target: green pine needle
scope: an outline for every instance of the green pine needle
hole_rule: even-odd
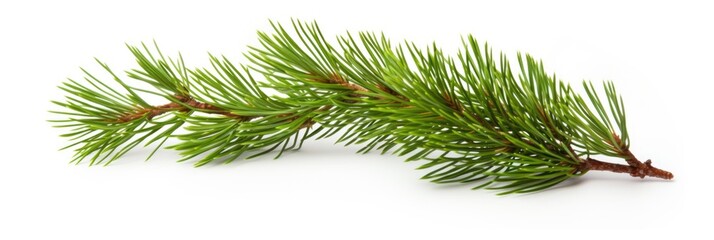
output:
[[[361,154],[374,150],[406,157],[408,161],[423,161],[422,169],[431,169],[423,178],[438,183],[475,183],[477,188],[497,189],[501,194],[539,191],[591,170],[626,172],[639,177],[649,176],[671,178],[671,174],[639,162],[630,152],[624,105],[612,82],[604,82],[601,90],[589,82],[583,82],[585,94],[580,94],[545,70],[541,62],[526,54],[518,54],[515,70],[503,54],[497,55],[470,36],[464,38],[462,48],[455,57],[444,54],[435,43],[422,49],[411,43],[392,44],[385,36],[367,32],[339,36],[334,44],[325,39],[317,24],[292,20],[291,31],[272,21],[273,32],[258,32],[260,45],[249,47],[249,65],[236,65],[224,57],[210,55],[211,67],[188,69],[180,55],[175,59],[165,56],[154,43],[155,48],[128,46],[139,67],[125,72],[129,80],[123,80],[104,63],[98,62],[118,87],[83,70],[86,76],[83,82],[70,80],[59,86],[67,95],[65,101],[52,101],[61,108],[53,112],[64,117],[51,122],[69,131],[61,136],[69,138],[75,151],[74,163],[109,164],[136,146],[158,143],[157,150],[170,137],[180,141],[167,147],[179,151],[183,161],[193,160],[196,166],[258,156],[277,150],[279,157],[285,150],[298,149],[309,138],[321,139],[339,134],[337,143],[362,145]],[[591,158],[599,155],[624,159],[630,165],[620,165],[600,162]],[[153,106],[145,100],[146,94],[162,96],[168,103]],[[140,88],[134,86],[137,80],[152,87]],[[262,79],[255,79],[256,72]]]

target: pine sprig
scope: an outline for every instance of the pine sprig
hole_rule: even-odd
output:
[[[76,152],[74,163],[90,158],[90,165],[112,162],[137,145],[158,142],[159,148],[167,138],[174,137],[181,141],[167,148],[178,150],[184,157],[181,161],[196,159],[195,166],[201,166],[216,161],[229,162],[242,157],[254,157],[279,149],[277,156],[290,149],[298,149],[306,139],[329,137],[339,133],[338,143],[363,145],[359,152],[364,153],[375,150],[407,157],[408,161],[425,161],[420,169],[433,169],[423,177],[438,183],[476,183],[475,188],[498,189],[502,194],[538,191],[593,170],[621,172],[637,177],[647,176],[671,179],[673,174],[651,166],[651,161],[641,162],[630,152],[624,105],[612,82],[604,82],[601,91],[590,82],[583,82],[585,95],[578,94],[567,84],[546,72],[541,62],[528,55],[517,54],[518,66],[514,71],[505,55],[494,55],[490,48],[481,45],[471,36],[463,38],[463,46],[455,58],[446,54],[434,44],[422,49],[411,43],[392,44],[385,36],[367,32],[339,36],[335,45],[326,40],[316,23],[293,21],[291,31],[273,22],[273,32],[258,32],[260,44],[249,48],[247,55],[251,64],[244,66],[235,65],[225,57],[210,56],[211,68],[187,69],[180,55],[175,60],[164,56],[158,49],[128,46],[136,58],[139,68],[127,71],[127,78],[148,84],[151,88],[139,88],[121,79],[104,64],[100,63],[120,87],[114,88],[85,71],[86,84],[70,80],[59,87],[68,94],[64,102],[54,102],[64,109],[56,112],[65,116],[56,126],[66,128]],[[168,103],[153,106],[144,101],[143,94],[162,96]],[[600,155],[624,159],[628,165],[603,162],[592,158]],[[265,80],[255,80],[253,73],[259,73]],[[183,133],[175,131],[185,125]]]

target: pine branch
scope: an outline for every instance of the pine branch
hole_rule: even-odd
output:
[[[167,148],[179,150],[184,157],[181,161],[197,158],[196,167],[215,161],[230,162],[252,152],[248,158],[258,156],[279,148],[278,158],[285,150],[299,149],[305,139],[330,137],[340,132],[339,143],[364,145],[360,153],[376,150],[427,162],[420,167],[434,169],[423,177],[437,183],[479,183],[475,188],[498,189],[502,194],[538,191],[593,170],[625,173],[642,178],[646,176],[671,179],[673,174],[651,166],[651,161],[641,162],[631,153],[623,102],[610,81],[603,84],[604,99],[590,82],[584,82],[585,98],[578,94],[568,85],[545,73],[542,63],[527,55],[518,55],[519,75],[514,75],[509,62],[502,54],[496,58],[487,46],[482,47],[473,37],[464,38],[462,49],[455,58],[444,54],[435,44],[422,49],[410,43],[392,45],[386,37],[370,33],[348,34],[338,37],[337,46],[326,41],[317,25],[292,21],[293,32],[273,23],[273,33],[259,32],[260,46],[253,46],[247,54],[250,65],[237,67],[224,57],[210,56],[212,68],[188,70],[180,56],[176,60],[166,57],[157,49],[128,47],[137,59],[139,68],[127,72],[128,78],[149,84],[153,89],[135,87],[120,79],[106,65],[101,64],[120,87],[112,87],[88,73],[85,85],[71,80],[60,87],[69,94],[65,102],[54,102],[66,110],[57,112],[69,118],[56,121],[59,127],[67,127],[77,152],[74,162],[91,157],[90,166],[107,160],[108,164],[142,142],[147,145],[161,140],[159,146],[171,136],[181,141]],[[167,99],[169,103],[150,105],[140,95],[153,94]],[[628,165],[603,162],[591,158],[598,155],[623,159]],[[256,81],[250,72],[260,73],[266,80]],[[173,132],[183,125],[185,132],[178,134]],[[264,90],[276,92],[270,96]]]

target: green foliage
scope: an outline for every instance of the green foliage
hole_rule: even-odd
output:
[[[610,82],[605,82],[600,92],[589,82],[584,82],[585,97],[578,94],[568,85],[545,72],[542,63],[527,55],[518,54],[518,68],[514,71],[505,55],[497,55],[470,36],[463,39],[463,47],[455,57],[444,54],[435,44],[420,48],[411,43],[392,44],[385,36],[367,32],[339,36],[335,45],[327,41],[316,24],[293,21],[291,31],[273,22],[273,32],[258,32],[260,44],[249,49],[249,66],[236,66],[224,57],[210,56],[211,68],[188,70],[179,55],[178,61],[166,57],[157,49],[130,47],[140,68],[127,71],[128,78],[149,84],[154,89],[138,88],[118,78],[106,65],[102,65],[121,88],[112,88],[87,72],[86,85],[70,80],[59,87],[68,94],[64,102],[54,102],[61,106],[64,119],[55,121],[58,127],[68,128],[72,147],[76,146],[75,163],[91,157],[90,164],[109,163],[139,144],[149,144],[175,136],[181,142],[168,147],[180,151],[183,160],[196,159],[196,167],[216,161],[230,162],[243,156],[255,157],[280,148],[278,156],[286,150],[299,148],[305,139],[329,137],[339,133],[338,143],[363,145],[359,152],[364,153],[375,150],[407,157],[408,161],[425,161],[420,169],[433,169],[423,177],[437,183],[476,183],[476,188],[499,189],[503,194],[538,191],[584,173],[579,167],[585,158],[595,154],[622,158],[629,145],[623,102]],[[137,93],[161,95],[172,104],[158,106],[150,105]],[[260,73],[264,80],[256,80],[251,73]],[[174,133],[181,125],[186,125],[182,133]],[[269,95],[265,90],[278,92]]]
[[[49,120],[56,123],[56,127],[68,128],[69,132],[60,136],[70,138],[73,143],[62,149],[78,146],[72,162],[80,163],[85,158],[90,158],[90,164],[109,163],[117,159],[137,145],[143,142],[147,145],[161,140],[157,150],[174,130],[180,127],[183,122],[173,116],[162,116],[152,119],[147,114],[131,121],[119,122],[120,118],[126,114],[134,112],[139,108],[148,108],[152,107],[137,94],[135,89],[127,85],[105,64],[97,61],[122,88],[114,89],[85,70],[85,84],[70,79],[59,87],[68,94],[64,102],[52,101],[65,109],[58,111],[50,111],[54,113],[65,115],[67,119],[55,120]]]

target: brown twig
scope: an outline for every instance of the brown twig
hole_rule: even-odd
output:
[[[180,102],[174,102],[148,108],[141,108],[132,113],[129,113],[121,116],[114,122],[121,123],[128,122],[145,117],[149,120],[160,115],[173,111],[185,112],[192,110],[198,110],[202,112],[223,115],[227,117],[238,119],[242,121],[253,119],[253,116],[243,116],[234,114],[215,106],[205,103],[200,102],[190,97],[182,96],[173,96]]]
[[[643,178],[646,176],[664,179],[673,179],[673,173],[651,166],[651,160],[647,160],[639,166],[635,167],[627,165],[617,164],[605,162],[590,158],[588,158],[583,161],[579,167],[579,171],[587,171],[592,170],[603,171],[607,171],[619,173],[627,173],[634,177],[638,177]]]
[[[627,162],[629,166],[603,162],[588,158],[588,162],[590,162],[591,168],[594,170],[600,170],[629,173],[631,176],[643,178],[646,176],[655,177],[665,179],[672,179],[674,175],[670,172],[656,168],[651,166],[651,160],[644,161],[644,163],[637,159],[617,134],[612,133],[615,142],[611,144],[614,150]]]

